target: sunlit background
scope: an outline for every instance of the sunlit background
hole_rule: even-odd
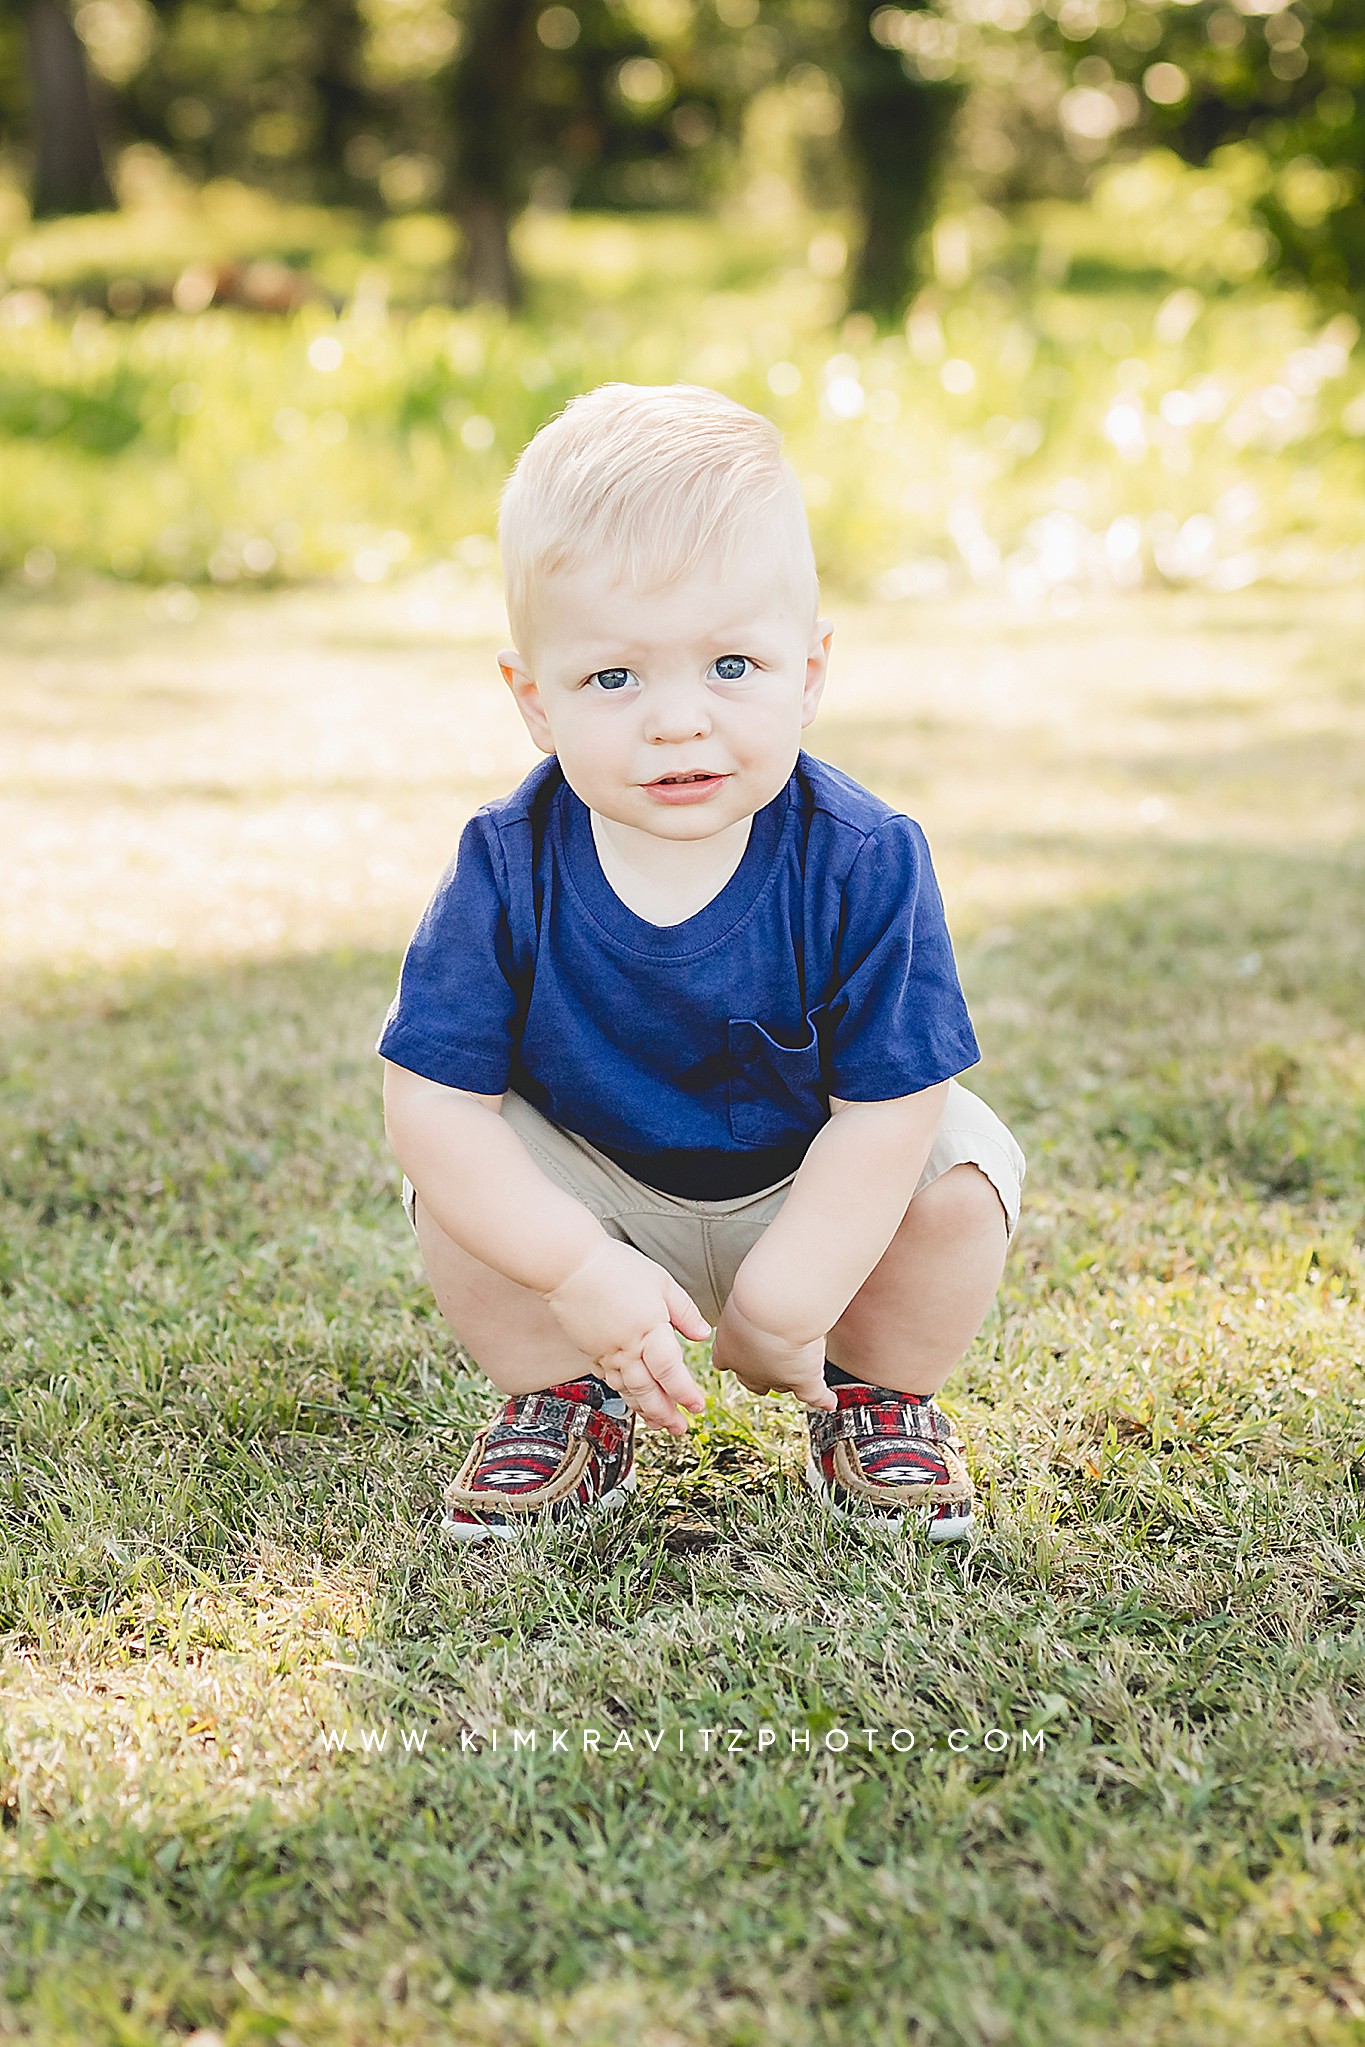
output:
[[[144,588],[151,617],[190,620],[204,588],[314,580],[373,587],[418,576],[435,599],[488,570],[498,483],[524,439],[573,392],[603,378],[703,380],[770,411],[791,439],[826,576],[845,591],[891,600],[997,589],[1019,607],[1065,612],[1087,590],[1350,583],[1362,574],[1365,396],[1353,309],[1365,280],[1365,9],[1355,3],[954,0],[915,9],[813,0],[590,0],[578,9],[485,0],[89,0],[29,0],[0,26],[0,570],[36,592],[92,572]]]

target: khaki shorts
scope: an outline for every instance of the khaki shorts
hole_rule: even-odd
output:
[[[725,1201],[702,1201],[673,1196],[639,1183],[587,1141],[552,1124],[520,1096],[507,1093],[500,1111],[550,1178],[585,1205],[613,1237],[628,1242],[667,1269],[690,1294],[703,1314],[714,1326],[745,1256],[780,1211],[795,1175],[753,1194]],[[916,1195],[957,1164],[974,1164],[986,1175],[998,1194],[1011,1232],[1018,1218],[1026,1162],[1009,1129],[983,1101],[956,1081],[950,1081],[943,1119],[916,1189]],[[415,1192],[405,1177],[402,1199],[415,1228]]]

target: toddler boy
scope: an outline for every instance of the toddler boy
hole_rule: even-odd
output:
[[[577,399],[525,449],[503,497],[500,534],[512,635],[499,665],[533,741],[547,757],[514,792],[477,812],[413,939],[382,1037],[387,1128],[436,1302],[463,1345],[506,1399],[447,1491],[446,1532],[474,1541],[617,1503],[634,1484],[634,1420],[679,1434],[704,1403],[676,1339],[714,1336],[714,1363],[753,1390],[791,1392],[808,1408],[808,1485],[829,1508],[899,1530],[908,1513],[940,1541],[970,1533],[973,1495],[960,1444],[933,1397],[975,1334],[996,1291],[1024,1174],[1023,1154],[997,1116],[953,1078],[978,1059],[926,844],[917,824],[799,747],[824,690],[829,643],[800,492],[771,423],[710,389],[608,385]]]

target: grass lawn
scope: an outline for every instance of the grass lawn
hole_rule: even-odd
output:
[[[451,1556],[435,1536],[441,1486],[487,1399],[428,1302],[381,1139],[372,1043],[407,932],[469,809],[530,763],[493,673],[496,599],[477,576],[436,591],[209,595],[177,622],[131,589],[5,599],[0,621],[4,1126],[0,1140],[0,2039],[129,2047],[474,2042],[480,2047],[941,2042],[982,2047],[1249,2047],[1365,2041],[1365,1514],[1365,1173],[1365,604],[1353,593],[1085,600],[1067,617],[988,605],[837,607],[836,672],[814,746],[920,816],[934,844],[986,1060],[977,1079],[1031,1154],[1026,1211],[1000,1305],[949,1392],[985,1495],[982,1535],[967,1556],[829,1526],[799,1483],[799,1415],[705,1375],[709,1408],[680,1445],[646,1440],[640,1494],[622,1515],[506,1553]]]

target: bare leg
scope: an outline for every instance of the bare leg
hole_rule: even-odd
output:
[[[902,1392],[931,1395],[940,1388],[977,1333],[999,1286],[1007,1244],[1005,1214],[993,1185],[976,1166],[952,1167],[912,1201],[890,1246],[832,1330],[826,1343],[829,1361],[856,1378]]]
[[[569,1343],[546,1304],[535,1294],[507,1279],[467,1253],[440,1229],[418,1200],[416,1207],[416,1225],[419,1247],[442,1315],[480,1369],[506,1395],[522,1395],[591,1373],[593,1363]]]

